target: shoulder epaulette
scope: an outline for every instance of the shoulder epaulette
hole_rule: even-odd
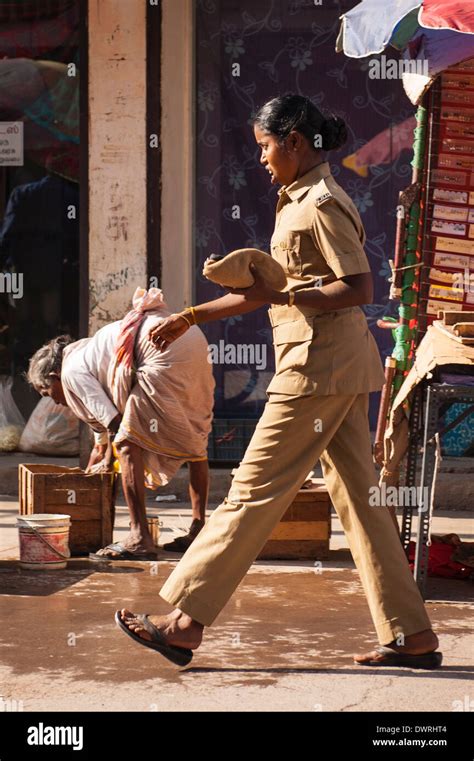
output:
[[[314,202],[317,207],[321,206],[321,205],[334,197],[332,193],[323,178],[317,185],[314,197]]]

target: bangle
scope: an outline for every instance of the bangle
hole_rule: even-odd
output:
[[[186,308],[183,312],[177,314],[185,318],[191,328],[192,325],[197,325],[197,320],[195,310],[195,308],[191,306],[191,307]]]
[[[182,318],[185,320],[189,327],[191,327],[191,323],[189,319],[188,318],[185,313],[180,313],[175,316],[177,316]]]
[[[290,290],[288,293],[289,296],[288,301],[288,306],[293,306],[295,301],[295,292]]]

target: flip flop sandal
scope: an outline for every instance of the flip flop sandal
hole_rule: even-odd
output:
[[[177,552],[184,553],[194,541],[204,526],[204,522],[197,519],[193,519],[189,532],[186,534],[175,538],[173,541],[161,546],[160,549],[169,552]]]
[[[151,635],[152,641],[145,640],[130,630],[121,619],[119,610],[115,612],[115,620],[118,626],[130,637],[140,644],[156,651],[175,664],[179,666],[187,666],[194,656],[192,650],[170,645],[166,642],[163,636],[156,626],[149,621],[148,614],[137,614],[135,617],[146,631]]]
[[[377,667],[379,666],[390,667],[403,667],[417,669],[436,669],[440,667],[442,663],[443,657],[441,652],[432,652],[416,655],[397,652],[390,648],[381,646],[375,648],[374,651],[383,657],[363,662],[353,661],[358,665]]]
[[[177,538],[171,542],[161,546],[161,549],[168,552],[175,552],[184,553],[189,547],[192,543],[196,537],[188,534]]]
[[[118,554],[113,556],[111,555],[103,555],[95,553],[89,553],[89,559],[94,561],[109,562],[129,560],[142,561],[158,561],[158,552],[140,553],[134,553],[129,551],[120,543],[113,543],[106,546],[104,549],[113,551]]]

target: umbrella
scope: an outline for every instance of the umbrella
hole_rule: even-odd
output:
[[[382,3],[378,0],[363,0],[359,5],[340,17],[342,21],[336,44],[336,52],[343,52],[349,57],[361,58],[373,54],[381,53],[390,42],[395,29],[411,11],[420,7],[421,3],[419,0],[394,0],[390,4],[386,2]],[[374,25],[374,18],[378,20]]]
[[[404,88],[413,104],[418,104],[437,75],[448,67],[474,56],[474,7],[458,0],[424,0],[420,3],[413,0],[395,0],[381,5],[379,0],[364,0],[341,17],[341,25],[335,48],[350,57],[360,58],[380,53],[389,45],[403,52],[403,59],[407,64],[402,76]],[[423,72],[416,62],[427,62],[427,67]],[[378,23],[372,23],[375,15]]]

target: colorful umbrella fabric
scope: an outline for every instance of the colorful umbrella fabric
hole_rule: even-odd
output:
[[[420,26],[430,29],[448,29],[465,34],[474,34],[474,11],[472,2],[464,0],[424,0],[419,17]]]
[[[455,32],[448,29],[440,29],[436,30],[420,29],[419,33],[410,41],[403,55],[404,59],[422,63],[426,62],[426,72],[418,73],[404,72],[402,78],[404,89],[412,103],[419,104],[424,94],[438,74],[450,67],[458,63],[474,57],[474,35]]]
[[[425,0],[421,3],[413,0],[394,0],[381,6],[379,0],[364,0],[341,17],[342,22],[335,48],[351,57],[359,58],[381,53],[389,44],[403,52],[403,60],[424,63],[425,67],[422,72],[417,66],[407,67],[403,75],[404,88],[412,103],[419,104],[424,93],[439,73],[449,67],[474,56],[474,3],[461,2],[457,0]],[[374,15],[377,15],[377,25],[373,23]]]
[[[347,13],[341,16],[342,23],[336,44],[337,52],[343,51],[349,57],[359,58],[374,54],[381,53],[390,42],[395,28],[412,10],[421,7],[421,0],[393,0],[389,3],[378,0],[363,0],[361,3]],[[373,23],[375,18],[378,23]]]

